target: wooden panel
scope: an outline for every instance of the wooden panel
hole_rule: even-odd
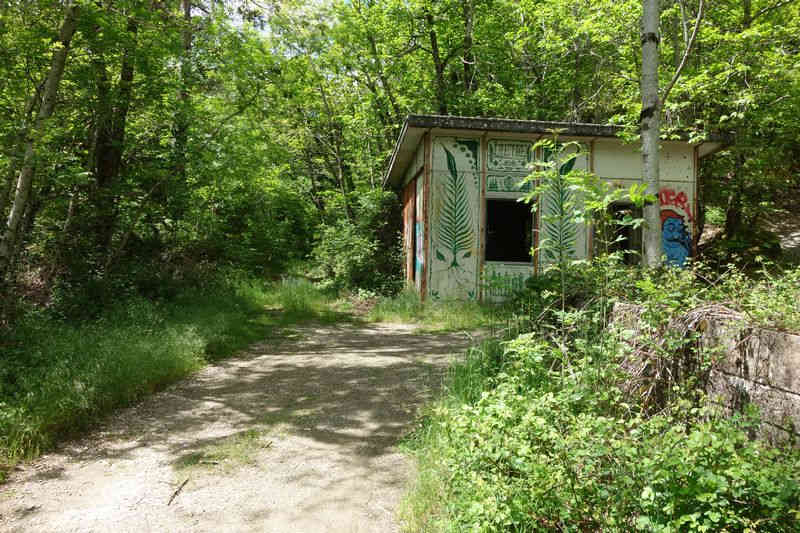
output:
[[[483,300],[482,289],[482,282],[485,270],[484,269],[485,262],[487,210],[486,199],[487,175],[487,162],[488,140],[485,134],[481,139],[481,167],[479,204],[480,213],[479,236],[479,250],[477,280],[479,294],[479,298]]]
[[[405,278],[408,284],[412,284],[414,279],[414,223],[415,203],[416,189],[414,179],[404,187],[402,195],[403,201],[403,245],[405,264]]]

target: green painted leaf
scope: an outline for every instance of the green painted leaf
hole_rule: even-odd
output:
[[[468,193],[463,176],[459,174],[455,158],[446,147],[442,146],[445,152],[449,174],[449,178],[446,183],[440,216],[437,225],[437,236],[438,244],[449,252],[452,256],[451,268],[459,267],[458,256],[463,252],[469,252],[472,247],[474,237]],[[470,256],[465,255],[462,259]]]

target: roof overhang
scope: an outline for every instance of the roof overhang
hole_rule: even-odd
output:
[[[470,117],[431,115],[407,115],[390,159],[388,168],[384,177],[384,185],[397,186],[401,184],[403,174],[412,160],[421,139],[428,132],[462,135],[485,133],[502,134],[506,137],[526,138],[533,134],[549,134],[554,130],[558,130],[560,136],[568,138],[584,138],[588,139],[607,138],[618,138],[624,129],[622,126],[579,123]],[[722,149],[729,144],[723,138],[715,138],[699,142],[692,142],[698,149],[698,156],[702,158]],[[677,138],[679,142],[690,142],[689,136]]]

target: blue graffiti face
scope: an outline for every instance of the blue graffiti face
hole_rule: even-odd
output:
[[[675,266],[683,266],[690,253],[691,245],[691,240],[685,224],[682,218],[674,217],[667,217],[662,224],[662,240],[663,248],[669,264]]]

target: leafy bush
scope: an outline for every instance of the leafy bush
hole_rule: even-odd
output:
[[[344,215],[334,221],[321,224],[318,230],[318,238],[311,255],[322,277],[336,289],[368,289],[384,294],[395,294],[402,285],[402,259],[398,241],[399,228],[394,225],[400,218],[397,196],[387,191],[371,190],[360,195],[357,210],[352,221]]]
[[[621,531],[675,532],[692,531],[764,531],[787,532],[800,530],[800,450],[773,448],[749,437],[759,420],[754,414],[726,417],[708,404],[692,379],[677,383],[662,408],[656,411],[631,399],[620,387],[627,378],[619,365],[632,348],[618,333],[605,329],[603,298],[620,296],[645,306],[642,317],[650,331],[707,298],[722,298],[752,290],[779,293],[773,308],[758,303],[765,295],[742,299],[738,304],[771,314],[797,302],[797,272],[747,281],[735,273],[711,282],[699,270],[619,271],[602,264],[567,273],[573,285],[570,309],[560,311],[559,279],[542,277],[532,285],[525,311],[539,320],[528,320],[530,332],[503,342],[491,342],[471,351],[451,368],[444,395],[429,408],[409,444],[418,457],[421,475],[405,506],[409,529],[429,531]],[[691,339],[673,339],[660,347],[678,353]]]
[[[749,439],[747,421],[723,419],[688,407],[648,418],[638,415],[635,407],[626,404],[613,384],[618,377],[613,356],[621,350],[610,337],[565,361],[561,351],[529,334],[506,344],[501,369],[495,374],[490,370],[497,362],[487,357],[479,367],[473,357],[462,370],[455,370],[458,393],[438,405],[422,444],[424,454],[438,456],[447,498],[436,529],[451,531],[721,531],[795,531],[800,525],[800,454],[776,451]],[[466,374],[480,378],[465,389],[478,390],[478,395],[464,395]]]

